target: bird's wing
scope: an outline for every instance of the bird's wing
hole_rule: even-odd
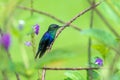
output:
[[[43,36],[41,40],[39,45],[42,45],[47,43],[47,46],[51,46],[50,45],[54,39],[53,38],[47,31]]]
[[[43,47],[41,46],[43,45],[49,40],[50,34],[47,32],[46,32],[41,39],[39,45],[39,46]]]
[[[51,43],[53,40],[53,39],[48,32],[46,32],[41,39],[39,44],[38,51],[35,57],[36,59],[39,53],[39,57],[41,57],[45,52],[47,48]]]

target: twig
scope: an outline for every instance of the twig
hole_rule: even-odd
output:
[[[42,79],[40,80],[45,80],[46,70],[47,69],[43,69],[42,74]]]
[[[8,77],[5,70],[2,70],[1,72],[3,76],[3,80],[8,80]]]
[[[32,47],[34,55],[36,54],[36,50],[35,43],[35,34],[32,33],[31,36]],[[31,5],[31,9],[34,9],[33,8],[33,0],[30,0]],[[31,13],[31,18],[33,15],[33,11],[32,10],[30,11]]]
[[[36,50],[35,41],[35,34],[33,33],[32,32],[31,37],[32,48],[34,55],[36,54]]]
[[[17,80],[20,80],[20,77],[18,73],[16,71],[15,73]]]
[[[32,48],[34,55],[36,54],[36,50],[35,41],[35,34],[33,33],[32,32],[31,37]],[[31,4],[31,9],[34,9],[33,8],[33,0],[30,0]],[[33,15],[33,11],[32,10],[30,11],[31,13],[31,18]]]
[[[91,70],[95,69],[96,70],[101,68],[98,67],[94,68],[90,67],[92,68],[80,68],[82,67],[78,68],[52,68],[48,67],[44,67],[39,69],[51,70]]]
[[[33,10],[33,0],[31,0],[31,7]],[[31,17],[33,15],[33,11],[31,11]]]
[[[51,49],[53,44],[55,40],[63,30],[73,22],[79,17],[89,11],[93,8],[98,6],[101,2],[99,2],[94,5],[82,11],[78,14],[65,24],[61,27],[61,29],[57,32],[56,37],[53,42],[50,46],[49,50],[50,49]]]
[[[31,39],[33,51],[34,55],[36,54],[36,50],[35,43],[35,34],[32,33],[31,35]],[[31,9],[34,9],[33,8],[33,0],[31,0]],[[40,80],[39,68],[38,71],[38,80]],[[33,16],[33,11],[31,10],[31,16]],[[43,78],[42,80],[44,80]]]
[[[89,38],[88,43],[88,62],[90,68],[91,66],[91,48],[92,42],[91,38]],[[94,12],[94,7],[91,12],[90,24],[90,28],[94,27],[93,26],[93,22]],[[92,70],[88,70],[87,73],[87,80],[92,80]],[[93,0],[92,4],[90,5],[95,5],[95,1]]]
[[[114,34],[116,37],[120,37],[120,35],[115,31],[111,25],[110,23],[109,25],[109,22],[107,20],[98,9],[94,9],[95,11],[99,16],[102,20],[107,26]],[[89,4],[93,4],[90,2],[89,0]]]
[[[62,24],[63,24],[67,23],[58,18],[46,12],[40,11],[41,10],[37,10],[30,8],[29,8],[22,6],[18,6],[18,8],[25,10],[31,10],[29,11],[35,12],[39,14],[40,14],[50,17],[50,18],[55,20]],[[70,26],[79,31],[81,31],[81,29],[77,26],[70,24]]]

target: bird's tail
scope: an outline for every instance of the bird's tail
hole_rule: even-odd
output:
[[[46,51],[46,47],[45,47],[42,49],[38,50],[38,51],[35,56],[35,60],[38,56],[38,54],[40,59]]]
[[[35,60],[36,59],[39,53],[39,49],[35,56]]]
[[[46,51],[46,47],[44,48],[43,48],[39,55],[39,58],[41,58]]]

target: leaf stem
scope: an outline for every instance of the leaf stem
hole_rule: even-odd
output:
[[[31,0],[31,7],[33,10],[33,0]],[[31,17],[33,15],[33,11],[31,11]]]
[[[3,80],[8,80],[8,77],[5,70],[2,70],[1,72],[3,76]]]
[[[91,49],[92,41],[90,37],[88,40],[88,62],[90,68],[91,66]],[[94,14],[94,7],[91,11],[90,26],[90,30],[93,26],[93,22]],[[92,70],[87,70],[87,80],[92,80]],[[92,2],[91,6],[94,5],[95,5],[95,0],[92,0]]]

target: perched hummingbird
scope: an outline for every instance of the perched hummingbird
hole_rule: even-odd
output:
[[[43,56],[43,55],[46,51],[49,46],[50,48],[51,43],[54,41],[56,34],[57,30],[61,27],[59,25],[55,24],[51,24],[46,32],[45,32],[40,41],[37,53],[36,54],[35,58],[37,58],[38,54],[39,56],[39,58]]]

